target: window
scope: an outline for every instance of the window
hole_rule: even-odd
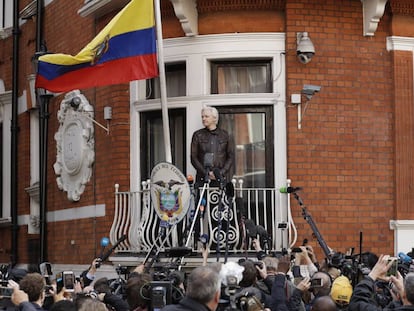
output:
[[[271,139],[273,130],[272,119],[273,110],[271,106],[255,107],[230,107],[222,108],[218,107],[219,113],[219,126],[227,131],[233,136],[235,143],[235,167],[234,177],[238,180],[243,179],[243,186],[249,188],[254,187],[258,188],[263,187],[272,187],[274,184],[272,158],[273,160],[273,139]]]
[[[165,161],[165,151],[162,112],[160,111],[153,111],[149,112],[143,112],[141,115],[142,119],[141,128],[141,144],[140,149],[142,153],[141,160],[142,177],[145,179],[150,178],[152,168],[157,164]],[[169,109],[169,118],[172,160],[175,166],[183,172],[185,172],[186,164],[185,153],[186,155],[186,145],[185,141],[186,129],[186,118],[185,109]]]
[[[171,97],[186,96],[186,63],[177,63],[175,64],[165,64],[166,87],[167,97]],[[160,82],[159,78],[154,78],[147,81],[147,88],[146,95],[147,99],[151,99],[160,98]]]
[[[236,145],[235,156],[235,175],[236,179],[243,179],[245,187],[264,187],[273,186],[274,182],[272,161],[273,157],[273,124],[272,119],[273,109],[269,106],[260,106],[252,105],[250,106],[240,106],[224,107],[219,110],[219,126],[229,132],[233,137]],[[271,64],[271,60],[237,60],[235,61],[216,61],[211,63],[211,93],[216,94],[243,93],[272,93]]]
[[[13,25],[13,1],[7,0],[0,0],[0,30],[2,29],[11,28]]]
[[[212,62],[211,73],[211,94],[217,94],[244,93],[272,93],[271,64],[270,60],[260,60],[258,61],[222,61]]]

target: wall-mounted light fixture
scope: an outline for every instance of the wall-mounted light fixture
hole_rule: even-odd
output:
[[[309,103],[309,102],[315,93],[319,92],[321,90],[321,86],[306,84],[305,84],[300,94],[291,94],[291,104],[297,106],[298,120],[298,129],[301,129],[301,123]],[[302,101],[302,96],[306,98],[305,105],[305,106],[302,113],[302,111],[301,107]]]
[[[302,64],[306,64],[310,62],[312,58],[315,54],[315,49],[313,44],[311,40],[308,35],[308,32],[301,32],[297,33],[297,55],[298,59]]]

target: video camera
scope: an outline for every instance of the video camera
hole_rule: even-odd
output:
[[[171,263],[165,264],[157,264],[153,266],[154,270],[152,277],[153,281],[150,282],[151,310],[158,310],[166,305],[171,304],[177,304],[184,297],[184,293],[180,286],[184,283],[185,275],[184,273],[178,270],[179,265],[175,263]]]
[[[227,262],[222,268],[220,275],[222,279],[222,293],[219,305],[217,310],[222,311],[241,311],[264,310],[264,308],[260,301],[259,297],[261,296],[260,290],[254,287],[240,288],[239,282],[242,278],[242,274],[244,267],[232,262]]]

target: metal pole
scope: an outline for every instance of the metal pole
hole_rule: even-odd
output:
[[[36,89],[37,101],[39,105],[39,141],[40,145],[39,152],[39,169],[40,173],[39,182],[39,192],[40,210],[39,214],[40,228],[40,242],[39,259],[40,263],[47,261],[47,217],[46,219],[47,211],[47,178],[48,144],[48,122],[49,116],[48,105],[51,96],[47,95],[43,89]],[[36,36],[36,51],[35,58],[39,57],[42,53],[46,52],[43,40],[43,16],[44,0],[37,0],[37,13]]]
[[[164,144],[165,144],[166,162],[172,163],[171,145],[170,138],[170,133],[168,112],[168,108],[166,88],[165,69],[164,65],[163,42],[162,29],[160,7],[160,0],[155,0],[155,16],[156,20],[157,40],[157,44],[158,52],[157,50],[159,73],[161,98],[162,118],[163,122]]]
[[[11,247],[12,251],[11,258],[11,263],[13,267],[18,261],[18,228],[19,230],[17,219],[17,183],[18,167],[17,163],[18,145],[18,137],[17,135],[19,131],[18,122],[18,92],[19,84],[18,86],[19,42],[20,31],[19,24],[19,0],[14,0],[13,5],[13,46],[12,83],[12,109],[11,132],[11,193],[10,204],[12,223],[12,232]]]
[[[39,131],[40,139],[39,137],[40,147],[40,207],[40,212],[39,216],[40,224],[40,252],[39,257],[40,263],[47,261],[47,201],[47,172],[48,150],[48,131],[49,109],[49,102],[50,96],[45,94],[40,96],[38,93],[39,106],[40,106],[39,110],[40,126]]]

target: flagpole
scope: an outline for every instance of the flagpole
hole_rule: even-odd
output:
[[[170,136],[170,132],[168,112],[168,108],[166,88],[165,69],[164,63],[163,44],[162,28],[161,19],[160,0],[155,0],[155,15],[156,23],[158,56],[159,77],[160,83],[161,106],[162,110],[163,130],[164,135],[165,153],[166,162],[172,163],[171,147]]]

